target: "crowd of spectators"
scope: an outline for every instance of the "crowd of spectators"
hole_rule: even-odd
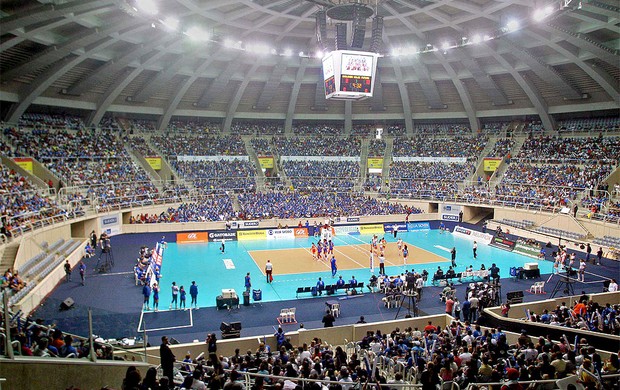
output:
[[[114,137],[106,134],[99,134],[91,132],[59,130],[36,129],[31,131],[27,130],[12,131],[5,134],[16,148],[16,151],[23,155],[32,157],[43,162],[58,159],[86,159],[107,158],[126,157],[127,155],[122,142]]]
[[[589,299],[588,295],[584,294],[571,306],[567,306],[564,302],[552,309],[545,309],[540,313],[536,313],[528,311],[526,320],[533,322],[538,322],[551,325],[568,327],[583,330],[618,335],[620,334],[620,319],[619,315],[620,305],[616,303],[608,303],[601,305]]]
[[[421,179],[390,179],[388,185],[381,188],[383,193],[389,193],[391,197],[403,198],[426,199],[443,199],[456,197],[458,190],[458,182],[454,181],[444,181]]]
[[[399,138],[394,141],[393,152],[393,156],[398,157],[408,156],[427,157],[473,157],[478,156],[485,147],[488,140],[487,136],[474,137],[456,136],[449,139],[427,138],[423,136],[419,136],[411,138]]]
[[[438,134],[441,135],[471,135],[472,132],[469,126],[462,124],[423,124],[415,126],[415,133],[425,136]]]
[[[566,138],[555,136],[530,136],[523,145],[519,153],[518,157],[530,160],[546,161],[555,160],[601,160],[617,162],[620,155],[620,137],[598,137]]]
[[[146,139],[140,136],[133,136],[131,137],[125,137],[124,140],[126,144],[133,150],[139,152],[143,157],[152,156],[159,156],[159,153],[150,146]]]
[[[255,182],[256,170],[253,164],[247,160],[236,160],[200,161],[184,161],[170,160],[172,167],[186,180],[192,182],[195,187],[203,189],[209,192],[236,191],[253,191],[255,188]]]
[[[79,130],[84,128],[84,122],[80,117],[64,114],[52,114],[30,113],[25,113],[18,119],[18,126],[21,127],[36,129],[63,129]]]
[[[376,129],[381,126],[374,125],[368,124],[364,125],[358,124],[352,126],[351,133],[352,136],[364,137],[367,136],[374,136],[376,132]]]
[[[497,134],[501,132],[503,128],[509,124],[511,122],[487,122],[489,123],[484,123],[481,130],[483,133],[492,134]]]
[[[360,156],[361,150],[361,141],[356,138],[320,137],[307,138],[295,137],[290,138],[278,137],[273,139],[273,144],[276,151],[280,156]]]
[[[123,123],[126,130],[128,130],[132,135],[136,132],[140,132],[151,133],[155,132],[157,124],[155,120],[137,119],[122,118],[118,120]]]
[[[355,161],[283,161],[281,165],[284,172],[291,180],[293,187],[298,190],[329,191],[327,192],[339,191],[350,191],[354,186],[360,175],[360,169],[359,162]]]
[[[560,121],[557,125],[558,133],[569,132],[588,132],[592,131],[599,132],[607,132],[618,131],[620,128],[620,118],[616,116],[614,117],[592,118],[575,119]]]
[[[463,164],[457,163],[452,163],[434,162],[430,163],[424,162],[416,162],[394,161],[390,166],[390,179],[412,179],[462,181],[472,174],[475,168],[473,164],[468,162]]]
[[[404,136],[406,132],[406,128],[405,125],[394,124],[392,125],[387,126],[387,134],[391,136],[399,137]]]
[[[28,180],[7,167],[3,164],[0,164],[0,216],[2,224],[0,232],[7,237],[11,236],[13,230],[29,223],[35,223],[43,219],[63,215],[69,215],[66,210],[57,204],[54,200],[47,196],[41,194]]]
[[[104,131],[117,132],[119,132],[121,129],[120,125],[112,114],[106,113],[101,120],[98,126],[98,127]]]
[[[266,138],[251,138],[251,144],[257,156],[273,156],[273,151],[271,146],[271,142]]]
[[[216,134],[220,133],[221,126],[220,122],[214,121],[204,120],[171,120],[167,127],[167,132],[184,133],[189,133],[194,134],[199,133],[212,134]]]
[[[407,212],[408,208],[402,204],[388,202],[361,195],[336,193],[327,196],[322,193],[312,192],[306,195],[296,191],[295,193],[258,193],[250,195],[241,194],[237,197],[242,210],[239,217],[243,219],[292,218],[310,218],[328,216],[348,216],[353,215],[357,216],[391,214],[402,214]],[[416,213],[421,212],[416,209]]]
[[[385,153],[386,146],[386,142],[382,139],[373,139],[369,141],[368,152],[368,156],[371,157],[383,157]]]
[[[282,123],[278,122],[272,122],[274,123],[266,122],[240,122],[238,123],[233,123],[230,130],[232,134],[247,135],[269,135],[284,134],[284,127]]]
[[[172,134],[167,136],[153,136],[151,139],[152,144],[165,155],[170,156],[209,156],[232,155],[247,155],[245,145],[240,136],[233,135],[221,136],[212,136],[206,135],[192,136],[178,135]]]
[[[514,139],[510,138],[499,138],[496,142],[492,150],[488,153],[486,157],[502,157],[507,156],[514,147],[515,143]]]
[[[224,221],[232,219],[235,214],[233,208],[231,197],[225,194],[219,194],[207,198],[200,202],[183,203],[177,207],[171,207],[158,215],[154,214],[142,213],[135,217],[130,217],[130,224],[161,223],[207,222],[216,221]]]
[[[340,135],[344,132],[342,125],[335,125],[327,123],[294,123],[292,129],[294,134],[303,135],[309,135],[316,136],[314,135],[325,136],[336,136]]]

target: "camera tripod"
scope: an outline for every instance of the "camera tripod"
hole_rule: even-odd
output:
[[[567,275],[560,275],[560,279],[557,282],[549,298],[554,298],[557,293],[562,290],[565,295],[575,295],[573,285],[576,282],[570,278],[567,273]]]
[[[112,249],[111,247],[107,248],[104,248],[98,259],[96,267],[99,273],[104,273],[110,271],[114,265],[114,259]]]
[[[407,310],[406,318],[414,317],[418,317],[418,310],[416,301],[417,293],[413,290],[406,290],[402,292],[401,299],[398,310],[394,319],[398,319],[401,310],[405,305]]]

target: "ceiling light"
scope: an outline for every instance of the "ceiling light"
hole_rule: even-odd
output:
[[[392,50],[392,56],[398,57],[400,54],[400,50],[399,48],[395,48],[393,49]]]
[[[445,51],[449,49],[450,48],[450,44],[448,42],[444,42],[442,46],[442,49]]]
[[[157,14],[158,12],[157,6],[153,0],[136,0],[136,2],[137,8],[144,12],[148,14],[153,15]]]
[[[303,57],[304,56],[304,52],[302,51],[299,52],[299,57]]]
[[[476,44],[480,43],[482,40],[482,39],[481,35],[477,34],[473,37],[473,43]]]
[[[289,48],[287,49],[285,49],[283,54],[285,54],[283,55],[288,57],[293,55],[291,54],[293,54],[291,49]]]
[[[208,34],[205,31],[198,27],[191,27],[191,28],[187,30],[184,34],[188,36],[191,39],[195,41],[207,41],[209,38]]]
[[[179,20],[173,17],[167,17],[166,19],[162,21],[162,24],[168,29],[172,31],[176,31],[178,28],[179,24]]]
[[[319,50],[320,51],[317,51],[315,55],[316,55],[317,58],[323,58],[324,54],[323,51]]]
[[[507,30],[510,31],[514,31],[518,29],[519,27],[519,22],[516,20],[510,20],[506,25]]]

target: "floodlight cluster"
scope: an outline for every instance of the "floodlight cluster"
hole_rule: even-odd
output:
[[[285,48],[281,51],[264,43],[256,42],[247,42],[237,41],[229,38],[220,40],[201,26],[190,26],[182,30],[180,20],[172,16],[163,18],[159,17],[158,2],[164,0],[126,0],[136,15],[150,19],[152,28],[161,28],[167,31],[179,33],[187,37],[192,41],[197,43],[204,42],[212,42],[231,49],[243,51],[258,55],[272,55],[290,57],[294,55],[293,49]],[[531,22],[541,22],[561,10],[569,6],[572,0],[553,0],[551,3],[538,9],[528,18],[523,20],[511,19],[494,31],[487,34],[477,33],[471,36],[463,36],[459,39],[445,40],[440,45],[429,43],[421,47],[395,47],[386,55],[395,57],[440,51],[446,54],[450,50],[471,45],[475,45],[495,39],[518,30]],[[322,58],[330,52],[320,50],[313,53],[301,51],[297,53],[299,57],[312,58]]]

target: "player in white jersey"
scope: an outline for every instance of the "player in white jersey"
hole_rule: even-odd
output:
[[[403,241],[400,237],[397,241],[398,256],[401,256],[402,249],[403,245]]]

